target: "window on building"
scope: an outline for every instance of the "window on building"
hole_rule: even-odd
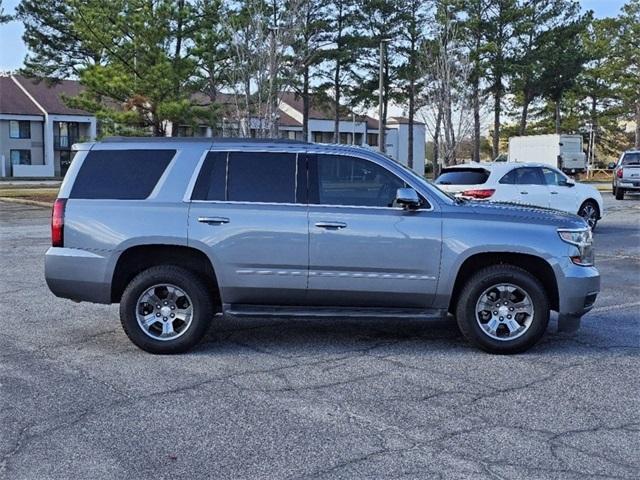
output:
[[[70,194],[70,198],[90,199],[103,199],[136,200],[147,198],[151,193],[176,152],[175,150],[95,150],[88,153],[79,171]]]
[[[371,161],[359,158],[334,155],[318,155],[316,162],[311,164],[310,187],[311,202],[326,205],[365,206],[380,207],[392,207],[396,197],[397,189],[405,187],[405,182],[394,174],[383,167]]]
[[[12,165],[31,165],[31,150],[10,150],[10,157]]]
[[[199,174],[192,196],[192,200],[210,200],[278,203],[296,203],[296,184],[302,186],[304,169],[296,169],[296,154],[290,153],[244,152],[210,152],[207,157]],[[296,170],[299,177],[296,182]],[[305,189],[300,188],[301,193]]]
[[[378,134],[376,133],[368,133],[367,136],[367,144],[370,146],[377,146],[378,144]]]
[[[29,121],[22,121],[10,120],[10,138],[17,139],[27,139],[31,138],[31,128],[30,130],[31,122]]]

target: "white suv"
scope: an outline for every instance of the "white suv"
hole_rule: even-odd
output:
[[[442,190],[456,196],[502,202],[513,202],[551,208],[577,214],[585,219],[591,228],[595,228],[604,211],[602,196],[597,189],[589,185],[577,183],[559,170],[548,165],[533,163],[499,162],[497,163],[472,163],[444,168],[434,183]]]

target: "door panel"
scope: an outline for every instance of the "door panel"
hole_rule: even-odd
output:
[[[297,206],[192,202],[189,214],[189,244],[206,248],[208,254],[212,258],[218,281],[222,288],[222,295],[224,303],[272,304],[295,305],[304,301],[307,279],[308,249],[308,227],[306,205]],[[224,222],[215,221],[207,222],[206,217]]]
[[[300,201],[298,189],[306,192],[306,185],[299,181],[306,169],[298,169],[298,163],[305,160],[294,153],[262,152],[212,152],[208,154],[195,185],[189,213],[189,244],[204,249],[212,260],[222,291],[222,302],[273,305],[296,305],[304,302],[307,283],[308,255],[308,215],[306,203]]]
[[[313,305],[368,307],[429,307],[435,295],[441,255],[441,219],[439,213],[425,208],[413,211],[405,210],[394,205],[395,192],[406,185],[404,181],[382,166],[369,160],[345,156],[317,155],[309,158],[309,284],[308,302]]]
[[[313,305],[334,305],[372,307],[429,307],[435,295],[441,255],[441,219],[438,211],[407,211],[400,209],[349,207],[323,207],[310,205],[309,218],[310,239],[309,294],[309,303]],[[318,226],[324,224],[339,224],[340,228]]]

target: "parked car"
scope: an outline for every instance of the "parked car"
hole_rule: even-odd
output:
[[[614,169],[612,182],[613,194],[617,200],[623,200],[626,191],[636,192],[640,192],[640,150],[624,152],[621,156],[617,163],[609,166]]]
[[[500,163],[473,163],[444,168],[434,182],[443,191],[462,197],[499,202],[511,202],[550,208],[576,214],[583,217],[593,231],[604,212],[603,198],[596,188],[586,184],[577,183],[558,169],[542,164],[532,163],[502,162]]]
[[[492,353],[515,353],[531,348],[546,330],[551,309],[558,312],[560,329],[577,329],[581,316],[592,308],[601,284],[594,262],[591,232],[582,218],[548,209],[456,200],[394,160],[371,150],[358,147],[270,141],[191,139],[113,139],[80,145],[63,183],[52,213],[52,246],[45,255],[45,277],[50,290],[59,297],[101,303],[119,302],[122,328],[136,346],[153,353],[178,353],[193,347],[204,336],[214,315],[296,317],[365,317],[442,318],[452,312],[466,338],[473,344]]]

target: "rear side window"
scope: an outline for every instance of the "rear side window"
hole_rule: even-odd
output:
[[[502,177],[499,182],[501,184],[534,185],[546,185],[545,179],[540,168],[536,167],[527,167],[525,168],[517,168],[509,172]]]
[[[296,203],[296,187],[298,183],[296,176],[300,177],[303,172],[296,172],[297,155],[293,153],[269,152],[210,152],[205,160],[195,185],[192,196],[192,200],[208,200],[276,203]],[[303,185],[299,187],[302,192]]]
[[[486,183],[490,175],[490,172],[484,169],[476,168],[457,168],[453,169],[443,169],[442,172],[435,181],[436,184],[447,185],[477,185]]]
[[[176,152],[176,150],[96,150],[88,153],[78,173],[70,194],[70,198],[81,199],[97,199],[138,200],[148,198]]]
[[[640,165],[640,152],[633,152],[629,153],[625,153],[622,159],[621,165]]]

